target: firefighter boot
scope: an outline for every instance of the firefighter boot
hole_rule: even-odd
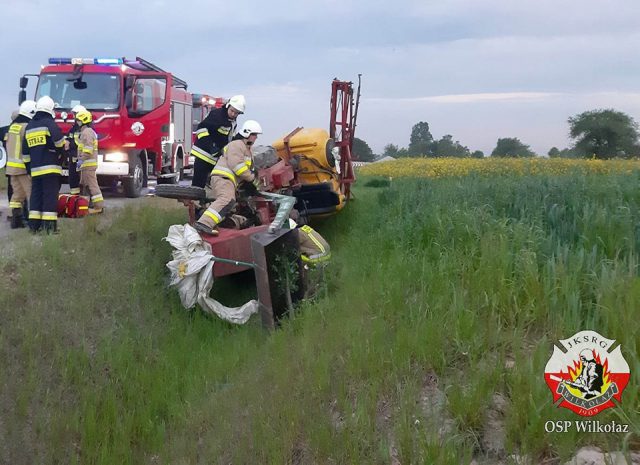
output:
[[[216,228],[212,228],[202,223],[196,221],[194,224],[194,229],[195,229],[199,232],[209,235],[214,236],[218,236],[219,232]]]
[[[57,228],[57,221],[55,220],[44,220],[42,221],[43,225],[43,228],[42,228],[45,233],[49,235],[52,234],[59,234],[59,232]]]
[[[88,209],[88,213],[91,214],[99,214],[103,213],[104,209],[101,205],[99,205]]]
[[[25,226],[23,219],[23,213],[21,208],[13,208],[12,210],[11,225],[10,224],[11,229],[13,229],[24,228]]]

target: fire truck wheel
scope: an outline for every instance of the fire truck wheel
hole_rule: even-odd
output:
[[[130,167],[129,176],[123,179],[124,192],[126,197],[133,198],[139,197],[141,195],[144,182],[144,173],[141,160],[138,156],[130,158]]]
[[[156,196],[161,197],[182,200],[180,199],[189,200],[206,200],[206,192],[203,188],[192,186],[183,186],[163,184],[156,186],[155,193]]]

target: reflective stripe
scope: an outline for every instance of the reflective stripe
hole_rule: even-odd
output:
[[[98,202],[102,201],[104,200],[102,195],[100,194],[92,196],[91,197],[91,201]]]
[[[216,167],[212,170],[211,174],[214,175],[218,175],[226,178],[230,180],[234,183],[235,187],[237,184],[236,178],[233,172],[232,171],[225,167],[218,167],[216,164]]]
[[[70,194],[75,195],[80,193],[80,188],[71,188],[70,190]]]
[[[196,131],[197,140],[198,139],[200,139],[204,137],[210,136],[210,134],[207,128],[202,128]]]
[[[25,163],[29,163],[31,160],[31,159],[30,155],[23,155],[23,157],[22,158]]]
[[[40,127],[32,128],[28,130],[27,130],[25,134],[26,136],[31,135],[41,135],[50,136],[50,132],[48,127],[44,126]]]
[[[87,206],[79,206],[79,208],[78,206],[79,210],[87,210],[90,208]]]
[[[42,212],[38,211],[29,211],[29,219],[39,220],[42,219]]]
[[[32,177],[49,174],[62,174],[62,170],[61,166],[57,165],[43,165],[45,166],[36,167],[31,169],[31,173]]]
[[[42,212],[41,220],[57,220],[58,216],[56,212]]]
[[[205,211],[204,215],[205,215],[212,219],[215,223],[215,224],[219,224],[222,220],[222,216],[215,210],[214,210],[210,208]]]
[[[231,128],[219,127],[221,128],[218,128],[217,132],[223,135],[228,135],[230,131]]]
[[[19,160],[14,159],[10,159],[7,163],[6,166],[16,168],[26,169],[26,167],[25,163],[24,163]]]
[[[34,128],[26,131],[25,138],[27,142],[28,147],[33,147],[42,145],[46,145],[46,137],[51,135],[47,127],[41,128]]]
[[[81,168],[90,167],[96,167],[98,166],[98,162],[95,160],[87,160],[82,162]]]
[[[211,164],[215,164],[216,162],[217,157],[196,146],[194,146],[191,151],[190,154],[198,158]]]
[[[64,145],[65,140],[64,135],[60,140],[56,141],[54,141],[54,145],[58,148],[60,148],[64,146],[65,144]]]
[[[243,173],[249,170],[250,161],[248,165],[247,162],[242,162],[237,165],[233,168],[233,172],[238,176],[239,176]]]
[[[15,124],[11,124],[11,125],[8,132],[12,134],[19,135],[21,131],[22,125],[18,123],[13,123]]]
[[[320,254],[309,256],[307,256],[303,254],[301,255],[301,259],[305,262],[314,264],[319,263],[326,261],[328,261],[331,257],[331,253],[327,253],[329,254]]]
[[[9,204],[9,208],[13,209],[14,208],[22,208],[22,206],[21,202],[14,201],[10,201]]]

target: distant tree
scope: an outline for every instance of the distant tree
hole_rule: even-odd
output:
[[[571,138],[575,140],[575,149],[578,154],[588,157],[594,156],[600,159],[607,159],[615,157],[622,157],[627,158],[639,154],[638,137],[638,125],[633,118],[626,114],[612,109],[601,109],[584,112],[568,119]]]
[[[528,145],[524,144],[517,138],[499,138],[496,147],[491,154],[492,157],[533,157],[535,154]]]
[[[383,156],[384,157],[388,156],[393,157],[397,157],[398,151],[399,150],[398,146],[390,143],[384,146],[382,157]]]
[[[429,128],[429,124],[426,122],[419,122],[413,126],[410,138],[410,143],[407,151],[410,156],[432,156],[431,145],[434,140]]]
[[[453,135],[445,135],[439,141],[434,141],[431,145],[431,153],[436,157],[470,157],[470,152],[468,148],[460,144],[459,141],[453,141]]]
[[[409,154],[407,148],[401,148],[397,150],[396,157],[398,158],[407,157],[414,156]]]
[[[480,150],[475,150],[471,155],[472,158],[484,158],[484,153]]]
[[[353,151],[354,159],[358,161],[369,162],[374,160],[375,156],[372,150],[367,143],[363,140],[356,137],[353,142]]]
[[[548,155],[551,158],[556,158],[560,156],[560,151],[558,148],[554,146],[549,150]]]

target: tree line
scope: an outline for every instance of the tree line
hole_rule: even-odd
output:
[[[546,155],[550,157],[609,159],[611,158],[631,158],[640,155],[640,150],[638,125],[632,117],[622,112],[611,109],[599,109],[584,112],[568,118],[569,132],[572,143],[569,147],[561,149],[553,146]],[[376,155],[365,141],[358,138],[354,138],[353,153],[358,161],[372,161],[378,158],[388,156],[395,157],[461,157],[482,158],[486,155],[480,150],[472,151],[448,134],[437,140],[432,136],[428,122],[421,121],[413,126],[408,147],[400,147],[390,143],[385,146],[382,154]],[[490,156],[495,157],[531,157],[538,156],[529,146],[516,137],[499,138]]]

